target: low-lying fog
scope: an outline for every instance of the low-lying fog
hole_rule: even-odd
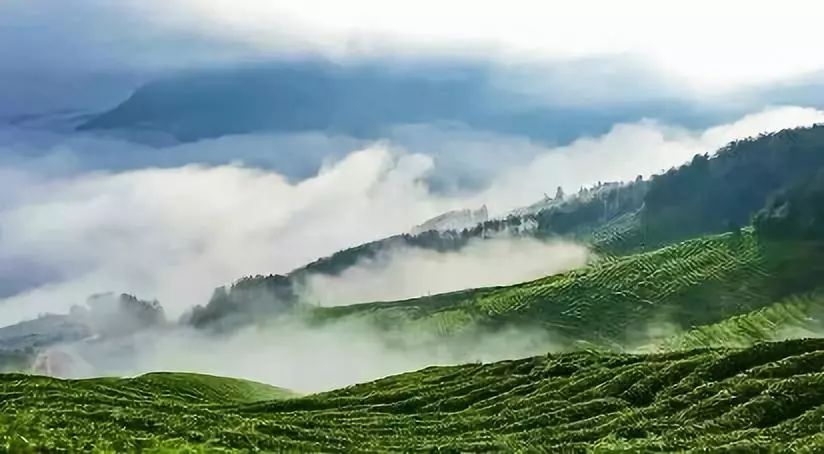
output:
[[[402,340],[394,339],[365,322],[349,321],[335,323],[321,328],[308,326],[300,322],[283,320],[266,327],[249,327],[231,335],[217,336],[181,327],[165,330],[149,330],[126,338],[70,343],[55,347],[52,352],[67,353],[66,364],[52,365],[54,374],[75,377],[110,375],[134,375],[155,371],[188,371],[243,378],[271,384],[304,393],[328,390],[429,366],[509,359],[546,353],[554,348],[550,335],[538,330],[509,330],[483,335],[479,333],[435,343],[414,334],[398,332],[391,336],[408,336]]]

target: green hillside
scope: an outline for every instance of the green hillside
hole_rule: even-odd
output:
[[[313,320],[321,322],[351,317],[365,318],[388,330],[419,330],[438,335],[450,335],[480,327],[495,328],[510,325],[542,328],[567,341],[582,340],[606,345],[642,342],[649,331],[662,322],[683,329],[715,322],[762,307],[799,292],[810,291],[818,285],[824,272],[824,252],[818,242],[800,243],[762,241],[751,229],[687,241],[650,252],[602,259],[585,268],[508,287],[477,289],[397,302],[383,302],[315,309],[312,313]]]
[[[824,445],[820,422],[824,419],[824,340],[797,340],[756,346],[745,350],[701,349],[675,353],[642,355],[579,352],[492,363],[429,368],[327,393],[299,398],[248,403],[248,388],[236,394],[236,381],[185,374],[153,375],[132,379],[100,379],[72,381],[16,375],[0,375],[0,449],[25,451],[170,449],[213,450],[220,448],[245,450],[366,451],[438,450],[455,451],[513,450],[540,447],[552,452],[597,449],[663,451],[718,448],[746,452],[795,449],[814,453]]]
[[[166,397],[174,399],[183,399],[187,402],[218,403],[245,403],[293,397],[297,396],[293,392],[272,386],[247,380],[213,376],[204,374],[184,373],[155,372],[128,379],[115,379],[118,383],[118,389],[127,392],[132,392],[138,395],[150,393],[159,388],[167,390],[161,397]],[[105,382],[105,378],[95,380]]]
[[[748,347],[759,342],[808,337],[820,337],[824,330],[824,293],[817,292],[806,295],[795,295],[777,303],[750,312],[737,315],[713,324],[699,326],[664,340],[651,348],[671,350],[707,347]]]

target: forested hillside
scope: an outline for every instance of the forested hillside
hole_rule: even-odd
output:
[[[750,223],[754,214],[776,193],[811,177],[824,167],[824,124],[807,128],[787,130],[731,143],[712,156],[697,156],[688,164],[653,178],[644,202],[643,227],[647,242],[663,242],[741,227]]]

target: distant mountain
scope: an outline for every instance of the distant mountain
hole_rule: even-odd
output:
[[[57,365],[74,361],[73,355],[61,350],[53,350],[53,347],[73,344],[79,347],[94,347],[95,342],[99,344],[118,339],[122,339],[146,329],[162,327],[166,323],[164,311],[157,301],[145,301],[128,294],[117,295],[108,293],[89,296],[85,306],[74,306],[68,314],[46,314],[35,319],[0,328],[0,372],[8,368],[26,371],[33,370],[39,373],[47,373],[51,375],[62,375],[54,372],[62,368]]]
[[[91,119],[79,126],[81,130],[125,130],[137,134],[166,134],[183,142],[226,135],[265,131],[274,132],[324,131],[363,138],[381,137],[395,125],[456,123],[480,130],[521,135],[547,142],[567,142],[583,135],[602,134],[617,122],[635,121],[651,115],[683,124],[711,124],[720,115],[671,99],[614,102],[609,107],[554,103],[517,86],[502,85],[501,80],[519,79],[500,75],[501,70],[479,64],[452,64],[425,62],[338,65],[319,61],[290,61],[252,65],[238,68],[206,69],[179,74],[145,84],[118,106]],[[536,70],[536,79],[542,75]]]
[[[53,344],[77,341],[92,335],[92,329],[85,323],[72,316],[49,314],[33,320],[21,322],[17,324],[0,328],[0,351],[17,351],[35,348],[47,347]]]

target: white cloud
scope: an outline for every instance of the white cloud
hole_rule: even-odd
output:
[[[104,290],[133,292],[147,298],[159,298],[173,315],[192,305],[205,302],[216,284],[229,282],[247,274],[283,272],[351,245],[405,231],[414,223],[453,207],[429,193],[419,180],[430,167],[430,159],[420,155],[397,155],[379,146],[352,154],[308,180],[293,185],[275,173],[233,166],[151,169],[113,174],[102,173],[40,182],[17,190],[19,195],[0,215],[0,260],[31,258],[59,269],[66,281],[47,285],[0,303],[0,320],[20,319],[47,310],[64,309],[68,304],[82,302],[88,294]]]
[[[796,77],[810,72],[824,70],[824,59],[818,49],[824,33],[819,24],[824,5],[814,0],[791,0],[772,2],[692,0],[686,1],[627,0],[622,2],[583,0],[572,2],[517,0],[505,2],[480,2],[468,0],[397,2],[374,0],[162,0],[77,0],[64,5],[46,0],[13,0],[0,3],[0,56],[16,61],[15,69],[31,64],[48,66],[58,60],[66,71],[79,59],[85,66],[104,68],[113,64],[134,68],[175,67],[281,55],[324,55],[339,59],[381,56],[441,55],[533,63],[610,56],[639,59],[700,89],[723,89]],[[642,93],[648,86],[627,86]]]
[[[448,1],[424,0],[412,3],[359,0],[344,2],[329,0],[266,1],[260,0],[177,0],[164,3],[166,14],[158,14],[172,26],[214,31],[265,50],[280,52],[319,52],[342,58],[381,54],[418,53],[465,54],[534,61],[583,58],[606,55],[635,55],[702,88],[718,88],[790,77],[824,68],[824,60],[817,48],[824,34],[818,22],[824,7],[816,1],[792,0],[778,3],[737,0],[718,2],[709,0],[666,2],[652,0],[552,2],[533,0],[515,0],[504,3],[463,0]]]
[[[400,300],[430,294],[436,294],[470,288],[515,284],[566,271],[585,265],[590,255],[586,247],[566,242],[543,242],[535,239],[502,237],[489,240],[474,240],[459,251],[440,252],[412,247],[399,247],[386,249],[373,259],[363,260],[336,276],[320,275],[309,275],[301,295],[307,302],[323,306],[344,305],[362,302]]]
[[[268,326],[247,328],[229,336],[215,336],[183,328],[144,332],[132,338],[60,346],[54,350],[69,352],[74,360],[67,376],[133,375],[157,371],[187,371],[237,377],[268,383],[300,392],[314,392],[325,391],[429,366],[509,359],[536,355],[559,349],[545,330],[524,328],[499,330],[494,332],[477,330],[448,338],[437,339],[417,329],[411,337],[409,331],[402,328],[392,332],[383,332],[364,320],[346,320],[321,326],[307,326],[295,320],[282,320]],[[125,345],[132,354],[123,355]]]

